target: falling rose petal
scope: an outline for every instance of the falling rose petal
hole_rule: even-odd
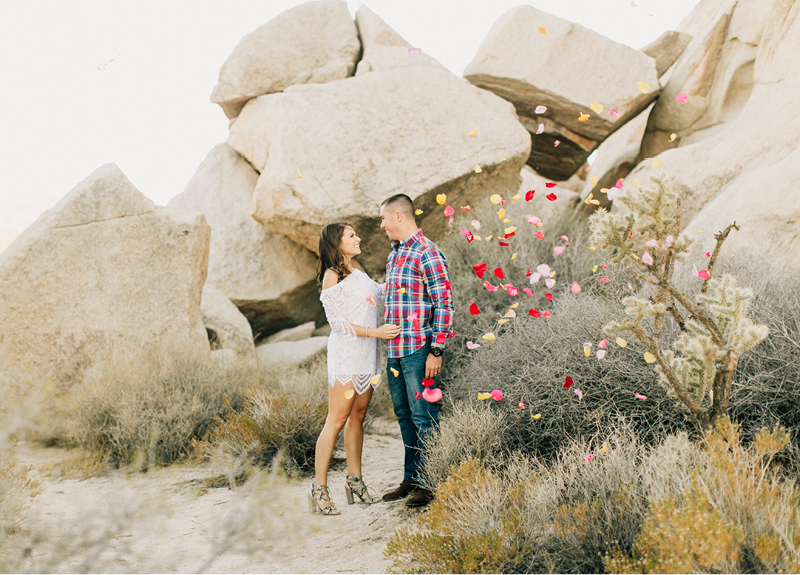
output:
[[[617,110],[613,108],[611,108],[610,111],[610,115],[612,118],[616,118],[619,117],[619,114]]]
[[[444,214],[446,217],[451,216],[454,214],[454,209],[450,206],[446,206],[444,210]]]
[[[621,190],[623,187],[624,183],[624,179],[622,178],[619,178],[615,184],[615,187]]]
[[[452,225],[453,221],[453,216],[450,216],[449,219],[448,225]]]
[[[493,272],[493,273],[496,277],[500,279],[504,279],[504,274],[502,268],[498,267]]]
[[[646,94],[650,91],[650,87],[646,82],[640,81],[636,83],[639,89],[642,93]]]
[[[652,363],[656,362],[656,358],[653,354],[649,352],[645,352],[643,357],[648,364],[652,364]]]
[[[376,375],[370,378],[370,382],[373,386],[377,386],[379,383],[381,379],[381,374],[376,374]]]
[[[444,205],[446,202],[447,198],[446,194],[438,194],[436,197],[436,203],[440,205]]]
[[[416,391],[415,394],[416,400],[420,400],[421,399],[421,395],[419,391]]]
[[[547,107],[542,105],[540,105],[535,107],[534,113],[538,115],[543,114],[547,111]]]
[[[578,119],[579,121],[584,122],[588,120],[591,116],[592,115],[582,112],[581,113]]]
[[[656,158],[652,160],[651,165],[651,169],[655,169],[659,167],[663,164],[662,160],[658,158]]]
[[[610,200],[615,200],[620,192],[620,189],[616,187],[613,187],[608,190],[607,194],[607,198]]]
[[[581,289],[580,284],[579,286],[578,282],[573,282],[570,288],[570,290],[573,294],[577,294],[580,293]]]
[[[463,234],[466,238],[468,242],[469,243],[473,242],[474,236],[470,231],[463,227],[461,227],[461,230]]]
[[[554,147],[558,147],[560,144],[561,143],[560,140],[555,140],[554,145]]]
[[[548,289],[550,289],[556,284],[556,280],[554,279],[548,278],[546,279],[545,280],[545,285],[546,285]]]
[[[598,346],[600,349],[604,349],[607,347],[608,341],[607,339],[604,339],[598,342]]]
[[[528,313],[528,315],[533,316],[531,317],[539,318],[541,315],[540,311],[535,309],[530,309]]]
[[[644,244],[647,246],[656,249],[658,248],[658,244],[656,240],[654,239],[650,239]]]
[[[557,186],[557,183],[555,182],[546,182],[545,185],[548,188],[552,188]]]
[[[478,393],[477,395],[477,399],[481,401],[486,400],[491,398],[491,394],[489,393]]]
[[[579,401],[581,401],[583,398],[583,392],[579,389],[581,388],[576,388],[572,391],[578,396]]]
[[[471,207],[469,206],[462,206],[459,208],[463,211],[471,211]]]
[[[587,462],[592,460],[593,458],[593,454],[591,453],[586,456],[582,457],[583,461],[587,461]]]
[[[647,399],[647,397],[636,392],[634,398],[635,396],[635,399],[643,400],[643,401]]]
[[[568,236],[562,234],[561,239],[565,241],[567,246],[569,245],[569,240]]]
[[[604,442],[600,450],[601,453],[607,453],[608,451],[608,446],[606,442]]]
[[[496,339],[494,334],[490,332],[489,332],[485,334],[481,337],[486,341],[491,342],[495,340]]]
[[[491,203],[496,205],[501,203],[502,199],[502,197],[498,194],[493,194],[490,198]]]
[[[446,339],[446,334],[442,332],[438,332],[436,336],[435,340],[437,344],[443,345],[445,343]]]
[[[544,236],[543,232],[539,231],[540,232],[533,233],[533,237],[535,237],[539,239],[543,239],[544,237]]]
[[[544,311],[542,315],[544,318],[548,318],[551,317],[551,312],[549,311]]]
[[[553,297],[551,293],[544,293],[545,297],[551,304],[553,300]]]
[[[470,350],[474,350],[479,348],[481,347],[480,344],[476,344],[471,341],[467,341],[466,343],[466,347]]]
[[[479,231],[481,226],[480,222],[477,220],[472,220],[471,224],[476,231]]]
[[[627,346],[627,342],[623,339],[621,337],[617,337],[615,340],[615,342],[618,346],[623,348]]]
[[[525,195],[525,201],[529,201],[534,198],[535,190],[529,190]]]
[[[367,301],[373,306],[376,306],[376,302],[375,301],[372,293],[371,293],[367,295],[366,300]]]
[[[547,30],[545,27],[541,26],[538,27],[540,33],[544,35],[545,34],[547,34]]]
[[[562,254],[565,248],[564,246],[558,246],[553,249],[555,255],[559,255]]]
[[[671,246],[674,241],[674,239],[672,235],[668,235],[665,240],[665,246],[667,246],[667,247]]]
[[[598,266],[596,265],[594,265],[592,269],[592,273],[596,273],[598,269]]]
[[[513,287],[509,287],[507,291],[509,296],[514,296],[518,295],[519,291],[519,288]]]
[[[536,272],[535,272],[531,275],[530,279],[530,283],[531,285],[537,283],[540,279],[542,277],[540,273]]]
[[[603,269],[607,269],[608,265],[609,264],[602,264]]]
[[[503,397],[503,394],[501,390],[495,389],[490,394],[492,399],[496,401],[500,401]]]
[[[570,376],[566,376],[563,386],[564,389],[570,389],[570,388],[573,384],[573,380]]]
[[[676,100],[678,103],[683,104],[687,102],[688,100],[688,96],[686,93],[682,92],[676,96]]]
[[[426,401],[430,403],[434,403],[439,401],[442,397],[442,393],[441,389],[437,388],[426,388],[422,393],[422,398]]]
[[[482,169],[477,163],[474,167],[474,172],[477,173],[481,173],[482,171]]]
[[[518,257],[518,252],[514,252],[516,253],[513,253],[511,258],[512,260],[516,259],[517,255]]]
[[[512,236],[517,229],[515,226],[510,226],[504,229],[504,234],[506,238]]]
[[[297,177],[300,179],[302,179],[303,175],[302,177],[301,172],[299,166],[297,169]]]
[[[599,179],[597,175],[592,175],[591,178],[592,187],[594,187],[598,185]]]
[[[653,263],[653,259],[649,252],[644,252],[641,259],[644,264],[648,265],[652,265]]]
[[[583,348],[584,355],[588,358],[590,356],[591,352],[590,348],[584,345]]]
[[[419,48],[415,48],[412,47],[408,48],[408,53],[411,58],[417,58],[419,57],[421,53],[421,49]]]
[[[609,282],[609,278],[598,278],[598,281],[602,283],[607,283]]]
[[[544,124],[542,124],[540,123],[537,128],[536,135],[543,133],[544,129]]]
[[[706,280],[710,278],[710,274],[708,270],[704,269],[700,270],[699,269],[698,276],[701,280]]]
[[[395,378],[399,376],[399,371],[394,368],[390,368],[390,370]]]
[[[345,391],[344,394],[345,399],[350,399],[354,396],[354,392],[355,393],[353,389],[349,389]]]
[[[468,135],[469,137],[473,137],[477,134],[479,130],[476,127],[475,129],[471,130]]]
[[[499,287],[498,286],[494,286],[487,281],[484,281],[484,286],[487,290],[491,292],[495,292],[498,291]]]
[[[673,133],[672,133],[669,138],[668,141],[670,143],[675,141],[677,137],[677,134]]]
[[[522,400],[521,399],[518,405],[518,408],[521,409],[525,409],[525,406]]]
[[[471,315],[476,315],[480,314],[480,311],[478,307],[474,302],[474,300],[471,300],[470,304],[469,309]]]
[[[598,114],[602,113],[603,109],[604,109],[602,105],[598,103],[592,103],[591,102],[590,107],[594,112]]]
[[[530,288],[524,288],[521,290],[529,296],[529,297],[533,297],[532,290],[531,292]]]
[[[487,264],[483,263],[481,263],[474,266],[472,266],[478,278],[482,279],[485,272],[488,268]]]
[[[607,350],[603,349],[601,349],[596,352],[596,357],[599,359],[603,359],[605,356],[607,352]]]
[[[531,416],[531,418],[537,420],[541,418],[541,413],[537,413],[537,414]]]
[[[423,212],[424,214],[423,210],[420,209],[416,209],[415,211],[415,215],[421,215]]]
[[[508,247],[510,245],[506,242],[501,241],[500,240],[499,245],[504,247]]]
[[[552,202],[553,200],[554,202],[557,198],[556,194],[552,193],[548,194],[545,198]]]
[[[399,294],[397,295],[404,295],[406,293],[406,289],[404,288],[400,288],[397,293]]]
[[[431,378],[432,379],[423,379],[422,382],[423,386],[427,387],[431,387],[434,386],[435,381]]]
[[[705,254],[704,255],[709,258],[711,257],[711,252],[709,251],[710,252],[705,252]]]

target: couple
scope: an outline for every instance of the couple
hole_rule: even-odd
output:
[[[320,235],[318,271],[323,306],[332,331],[328,343],[329,410],[325,425],[317,441],[315,455],[315,474],[310,497],[312,509],[327,515],[339,514],[331,500],[327,483],[327,472],[337,436],[343,426],[347,465],[345,492],[349,505],[357,498],[363,503],[376,503],[382,499],[369,493],[362,477],[361,464],[364,419],[374,388],[379,384],[380,354],[377,338],[387,340],[387,380],[405,448],[404,478],[399,487],[383,495],[383,501],[393,501],[411,495],[405,504],[412,507],[426,505],[434,497],[420,473],[420,452],[427,436],[438,424],[438,404],[421,399],[424,379],[432,379],[440,373],[445,339],[451,334],[453,310],[447,264],[443,254],[417,227],[413,202],[407,195],[397,194],[381,203],[381,227],[392,241],[392,251],[386,264],[386,284],[377,284],[366,274],[352,267],[352,259],[360,253],[360,241],[352,225],[342,221],[326,225]],[[379,326],[378,301],[384,301],[384,324]]]

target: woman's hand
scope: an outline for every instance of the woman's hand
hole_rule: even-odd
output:
[[[401,328],[394,324],[387,323],[382,325],[376,329],[371,328],[369,331],[369,337],[376,337],[387,340],[392,339],[396,337],[400,334]]]

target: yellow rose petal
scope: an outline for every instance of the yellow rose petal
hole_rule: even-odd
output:
[[[511,198],[512,201],[518,201],[522,197],[518,194]]]
[[[491,240],[493,236],[494,235],[490,235],[485,238],[486,241],[491,241]]]
[[[596,247],[588,247],[589,251],[595,252],[596,251]]]
[[[350,399],[354,396],[354,392],[355,393],[353,389],[349,389],[345,391],[344,394],[345,399]]]
[[[591,180],[591,182],[593,187],[597,185],[599,180],[598,176],[596,175],[592,175]]]
[[[608,452],[608,448],[607,443],[604,442],[600,450],[601,453],[606,453]]]
[[[549,276],[551,278],[555,277],[556,273],[556,271],[554,270],[552,270]]]
[[[399,375],[399,371],[394,368],[390,368],[390,370],[394,376],[394,377],[398,377]]]
[[[621,337],[617,337],[615,340],[615,341],[618,346],[623,348],[627,346],[627,342],[623,339]]]
[[[592,103],[591,105],[590,103],[590,107],[595,113],[599,114],[602,113],[603,109],[604,109],[603,105],[602,105],[598,103]]]
[[[500,202],[502,201],[502,197],[498,194],[493,194],[490,198],[491,203],[496,205],[501,203]]]
[[[461,154],[463,155],[459,156],[463,159],[467,159],[469,157],[466,155]]]
[[[477,128],[472,130],[471,130],[468,135],[471,137],[473,137],[477,134],[479,130]]]
[[[545,34],[547,33],[547,29],[545,27],[541,26],[539,26],[538,29],[541,34]]]
[[[651,168],[655,169],[659,167],[663,164],[662,160],[658,158],[656,158],[652,160],[651,164]]]
[[[482,241],[481,237],[477,235],[474,234],[473,237],[474,240],[478,241]]]
[[[482,336],[482,339],[489,342],[493,341],[496,339],[494,334],[492,332],[488,332]]]
[[[501,325],[509,321],[508,319],[501,319],[497,321],[498,325]]]
[[[512,254],[511,260],[513,260],[517,258],[518,252],[516,252]]]
[[[532,418],[537,420],[541,418],[541,413],[537,413],[537,414],[531,416]]]
[[[511,223],[511,220],[506,218],[506,219],[503,220],[503,223],[506,224]]]
[[[398,294],[401,295],[405,294],[406,293],[406,289],[405,288],[401,288],[398,290]]]
[[[447,198],[446,194],[438,194],[436,197],[436,201],[438,205],[443,205],[447,202]]]
[[[504,219],[506,214],[505,209],[503,208],[501,208],[497,213],[498,218],[500,219]]]
[[[420,209],[416,209],[415,211],[415,215],[421,215],[423,212],[424,211]]]
[[[481,173],[482,171],[481,167],[480,166],[476,164],[474,168],[475,173]]]
[[[639,185],[640,185],[638,179],[634,179],[632,182],[632,185],[634,189],[638,189]]]
[[[583,347],[584,354],[588,359],[589,355],[590,357],[591,351],[588,347],[584,346]]]
[[[303,176],[302,175],[299,166],[297,169],[297,177],[301,179],[302,179]]]
[[[649,92],[650,88],[648,84],[640,80],[637,84],[640,91],[645,94]]]
[[[644,358],[647,363],[650,364],[654,363],[656,361],[656,357],[651,353],[649,352],[645,352],[644,354]]]
[[[378,385],[378,382],[379,384],[381,378],[381,374],[376,374],[376,375],[370,378],[370,383],[374,386]]]
[[[578,119],[579,121],[584,122],[588,120],[591,117],[590,114],[589,114],[582,112],[581,113]]]
[[[516,317],[516,312],[512,310],[514,309],[509,309],[509,310],[505,315],[504,317],[508,317],[512,318]]]
[[[490,393],[478,393],[477,396],[478,400],[484,400],[492,398]]]
[[[517,228],[514,226],[510,226],[504,229],[504,234],[509,234],[516,231]]]
[[[669,138],[668,141],[670,143],[676,140],[678,134],[672,133]]]
[[[515,309],[520,305],[518,302],[510,306],[511,309]]]
[[[596,273],[598,269],[598,265],[595,265],[592,269],[592,273]]]

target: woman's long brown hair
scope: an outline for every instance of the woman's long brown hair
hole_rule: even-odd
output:
[[[322,290],[322,284],[324,275],[327,269],[331,269],[337,273],[339,282],[346,278],[350,273],[341,250],[341,241],[346,227],[355,228],[350,222],[334,222],[324,226],[320,233],[319,246],[319,258],[317,264],[317,278],[320,291]]]

